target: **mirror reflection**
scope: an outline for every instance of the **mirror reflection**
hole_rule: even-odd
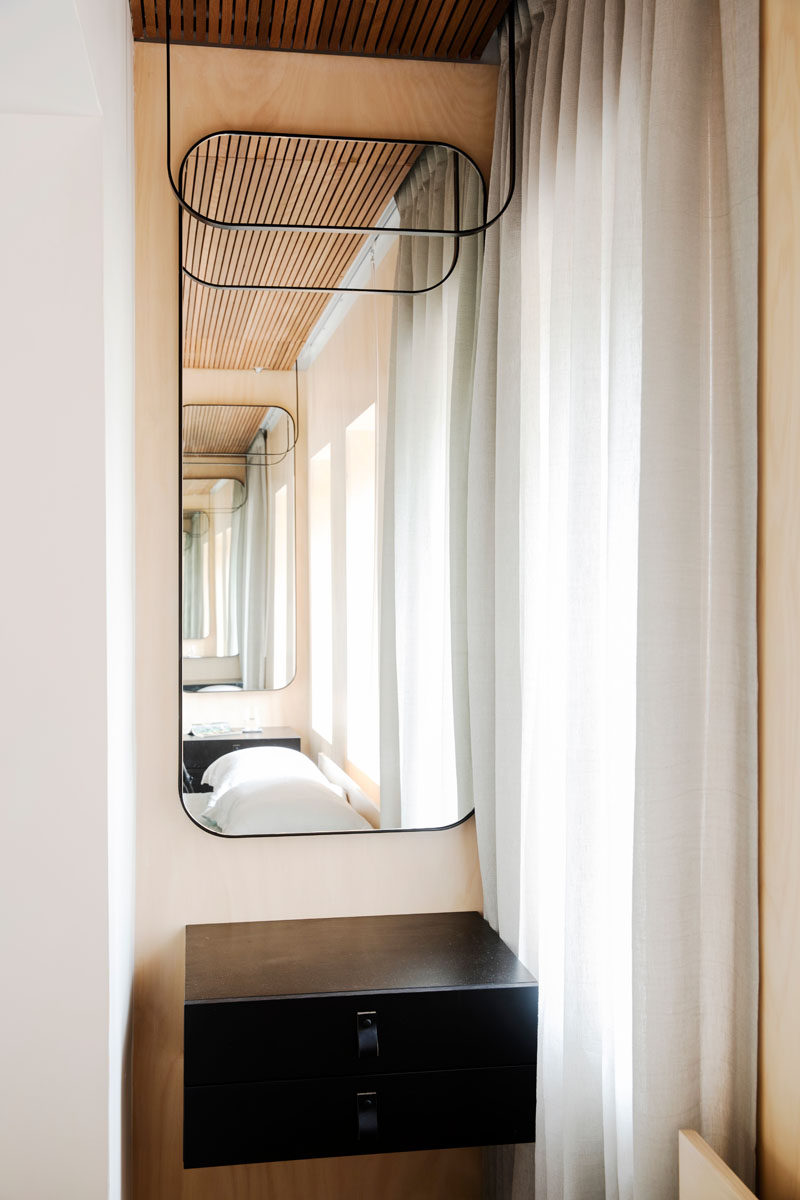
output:
[[[183,522],[183,609],[182,624],[184,647],[184,656],[193,655],[192,642],[201,641],[208,637],[210,612],[209,591],[209,532],[210,524],[208,512],[192,510],[192,496],[187,496],[186,485],[184,481]],[[213,481],[205,481],[209,488],[214,487]],[[210,501],[210,495],[206,500],[207,505]]]
[[[183,567],[182,644],[184,690],[235,689],[245,691],[282,689],[288,685],[295,673],[294,450],[294,422],[289,414],[276,406],[185,405],[182,498]]]
[[[472,810],[459,765],[470,752],[464,676],[465,511],[458,492],[467,470],[463,399],[471,394],[482,239],[390,234],[216,230],[182,217],[183,290],[184,574],[183,800],[188,812],[204,829],[228,836],[428,828],[452,825]],[[478,225],[484,217],[484,185],[475,167],[447,146],[225,135],[206,140],[184,161],[184,193],[201,212],[212,202],[223,219],[372,225],[430,230]],[[275,568],[258,569],[260,592],[242,559],[243,529],[267,534],[250,555],[286,564],[281,579],[296,582],[297,674],[283,657],[295,644],[295,595],[279,609]],[[292,462],[291,523],[273,525],[279,468],[270,447],[295,447],[282,462]],[[257,397],[270,398],[264,412],[293,407],[297,425],[247,425],[243,420]],[[284,286],[276,291],[232,291],[205,287],[199,281]],[[306,284],[335,286],[343,281],[363,294],[291,291]],[[220,435],[242,409],[236,446]],[[200,439],[200,420],[217,440]],[[242,404],[210,403],[223,395]]]

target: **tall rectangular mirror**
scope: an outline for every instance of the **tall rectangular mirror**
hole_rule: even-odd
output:
[[[449,236],[485,220],[484,187],[478,169],[452,146],[226,133],[203,138],[187,155],[180,173],[185,197],[218,225],[182,215],[183,457],[183,800],[190,817],[211,833],[232,836],[438,828],[462,821],[473,808],[459,765],[470,751],[461,651],[463,589],[459,553],[466,514],[454,500],[455,392],[466,395],[472,367],[482,239]],[[239,229],[236,222],[299,225],[301,229]]]

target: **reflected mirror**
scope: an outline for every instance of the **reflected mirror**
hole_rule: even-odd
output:
[[[288,412],[276,407],[204,404],[184,406],[182,497],[183,575],[182,631],[183,691],[232,690],[255,691],[283,689],[295,674],[295,638],[294,423]]]
[[[457,481],[465,479],[468,441],[455,429],[471,387],[482,237],[453,238],[452,230],[475,227],[485,218],[484,183],[472,161],[450,147],[431,144],[223,133],[204,139],[185,156],[181,172],[182,193],[196,210],[224,223],[282,223],[325,228],[261,231],[214,228],[181,213],[183,379],[183,803],[191,818],[210,833],[232,836],[449,827],[469,814],[473,801],[459,784],[460,755],[470,753],[462,606],[466,506],[451,508]],[[343,224],[360,232],[335,232]]]

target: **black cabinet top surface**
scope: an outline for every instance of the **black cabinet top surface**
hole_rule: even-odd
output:
[[[534,982],[530,974],[477,912],[463,912],[195,925],[186,926],[186,975],[185,998],[188,1003],[252,998],[429,989],[442,990],[529,985]]]
[[[295,740],[300,741],[300,736],[292,727],[264,727],[258,732],[246,731],[234,728],[227,732],[219,734],[195,736],[188,732],[183,734],[183,742],[190,745],[198,745],[217,742],[252,740],[262,741],[277,740]]]

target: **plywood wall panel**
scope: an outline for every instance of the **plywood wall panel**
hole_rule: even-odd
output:
[[[136,135],[136,249],[137,841],[136,971],[134,1003],[133,1108],[133,1200],[407,1200],[476,1200],[480,1193],[480,1152],[462,1151],[188,1171],[181,1164],[183,926],[199,922],[480,908],[481,890],[473,823],[440,833],[222,840],[195,828],[184,814],[177,795],[178,571],[179,474],[178,469],[177,218],[165,171],[163,48],[139,43],[135,55]],[[459,144],[488,166],[496,71],[491,67],[368,62],[209,49],[176,49],[174,146],[178,159],[196,137],[220,128],[276,129],[287,132],[445,139]],[[196,372],[187,388],[187,399],[283,402],[293,412],[294,380],[289,373],[237,372],[233,394],[222,394],[231,373]],[[266,724],[294,724],[307,709],[307,661],[298,653],[298,681],[283,692],[266,695],[258,714]],[[237,720],[244,697],[221,695],[222,719]],[[305,588],[304,564],[298,563],[298,595]],[[303,454],[298,446],[298,500]]]
[[[761,980],[758,1149],[759,1194],[765,1200],[800,1200],[800,4],[795,0],[762,0],[762,115],[760,341],[760,476],[759,551]]]
[[[755,1196],[737,1177],[696,1131],[679,1131],[679,1200],[756,1200]]]

